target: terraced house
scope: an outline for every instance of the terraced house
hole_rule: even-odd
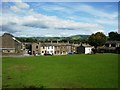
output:
[[[31,42],[27,43],[25,42],[21,42],[18,40],[12,35],[8,33],[6,33],[0,37],[2,41],[2,44],[0,46],[0,52],[3,54],[10,54],[8,55],[14,54],[29,55],[35,55],[33,54],[40,55],[48,54],[55,55],[64,55],[74,53],[79,53],[79,52],[81,53],[83,49],[79,48],[78,47],[82,44],[79,44],[69,43],[69,41],[67,42],[58,42],[60,41],[52,42],[53,41],[49,42],[37,42],[39,43]],[[84,50],[83,54],[84,52],[84,54],[91,53],[91,46],[88,51],[85,46]],[[79,49],[81,50],[78,50]]]
[[[64,55],[69,53],[70,52],[76,52],[76,46],[80,46],[77,44],[78,45],[72,44],[68,43],[70,42],[64,43],[59,43],[58,41],[55,43],[52,42],[48,43],[40,43],[42,42],[37,43],[33,43],[32,46],[32,52],[34,52],[39,55],[44,55],[45,53],[53,55]]]

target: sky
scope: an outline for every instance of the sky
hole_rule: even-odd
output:
[[[106,36],[109,32],[113,31],[118,32],[118,3],[116,2],[2,2],[2,14],[0,14],[0,21],[2,21],[0,24],[0,28],[2,28],[2,31],[0,31],[0,35],[1,35],[6,32],[9,33],[13,34],[14,36],[21,37],[65,37],[75,35],[90,35],[93,33],[99,32],[103,32]]]

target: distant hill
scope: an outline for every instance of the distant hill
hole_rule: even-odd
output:
[[[15,37],[18,39],[23,42],[29,42],[34,41],[32,42],[37,41],[52,41],[50,40],[54,41],[58,41],[56,40],[61,41],[62,40],[66,41],[77,40],[82,40],[80,41],[85,40],[87,40],[88,39],[90,35],[72,35],[74,36],[66,37]]]
[[[82,40],[87,40],[88,39],[90,35],[73,35],[75,36],[71,36],[69,37],[73,40],[79,40],[77,39]]]

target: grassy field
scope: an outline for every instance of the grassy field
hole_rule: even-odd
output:
[[[41,88],[39,87],[52,88],[117,88],[118,86],[118,55],[116,54],[97,54],[95,55],[75,55],[55,56],[39,56],[33,57],[35,56],[25,57],[4,57],[2,61],[2,68],[3,88],[13,88],[32,87],[36,87]]]

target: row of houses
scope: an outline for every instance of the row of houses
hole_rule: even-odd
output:
[[[36,54],[43,55],[47,53],[47,54],[56,55],[64,55],[74,53],[83,53],[87,54],[92,53],[92,49],[93,47],[87,44],[72,44],[68,42],[66,43],[57,43],[59,42],[55,43],[44,43],[38,42],[40,43],[33,43],[32,46],[32,52],[36,52]]]
[[[52,42],[52,41],[48,43],[46,42],[30,43],[32,42],[21,42],[18,40],[12,35],[8,33],[3,34],[0,38],[0,39],[2,42],[2,44],[0,44],[0,54],[1,52],[3,56],[4,55],[8,54],[6,55],[10,54],[8,55],[14,54],[29,55],[42,55],[46,54],[57,55],[64,55],[74,53],[82,54],[81,53],[87,54],[91,54],[92,53],[92,49],[95,47],[88,45],[90,44],[84,44],[80,43],[80,44],[69,43],[69,41],[65,43],[61,42]],[[120,47],[120,42],[106,42],[106,44],[102,47],[98,47],[103,49],[105,48],[112,49],[110,48],[115,49],[116,47]]]
[[[1,41],[2,39],[2,44],[0,46],[0,51],[3,55],[7,53],[8,54],[13,54],[17,53],[26,54],[32,54],[30,55],[34,54],[41,55],[47,54],[56,55],[65,55],[71,53],[86,53],[84,54],[92,53],[92,49],[93,47],[87,44],[76,44],[72,43],[72,44],[68,42],[65,43],[57,42],[56,43],[51,41],[52,42],[47,43],[43,42],[34,43],[28,42],[30,43],[26,42],[28,43],[18,41],[14,36],[8,33],[6,33],[0,37]],[[79,50],[80,49],[82,50]]]

